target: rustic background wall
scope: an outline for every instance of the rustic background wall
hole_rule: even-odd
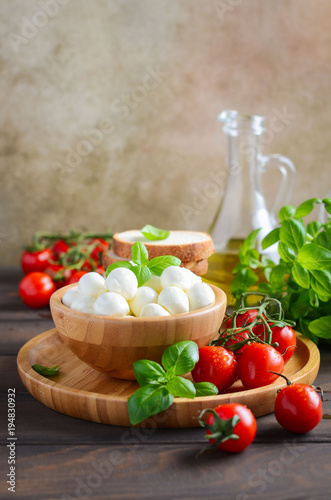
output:
[[[192,195],[203,188],[212,173],[223,168],[224,146],[221,129],[215,117],[223,109],[237,109],[243,112],[264,114],[270,118],[278,113],[284,117],[284,127],[266,144],[265,153],[278,152],[290,157],[297,166],[298,173],[292,202],[296,205],[308,197],[323,196],[330,190],[331,124],[331,33],[330,29],[331,3],[327,0],[195,0],[38,0],[1,1],[1,119],[2,132],[0,141],[0,257],[3,264],[17,262],[21,245],[29,241],[33,232],[39,229],[65,231],[71,228],[101,230],[110,227],[116,230],[143,226],[146,222],[168,228],[191,227],[207,229],[217,205],[214,197],[188,221],[180,211],[181,204],[192,205]],[[266,185],[271,198],[274,180]]]

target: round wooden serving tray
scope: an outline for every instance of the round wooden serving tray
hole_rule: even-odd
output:
[[[33,338],[20,349],[17,359],[18,369],[22,381],[29,392],[38,400],[45,405],[61,413],[75,417],[100,423],[121,426],[130,426],[127,408],[128,397],[138,388],[137,382],[112,378],[108,375],[96,371],[78,359],[62,341],[56,329],[52,329]],[[247,405],[257,417],[273,412],[277,389],[286,385],[285,380],[280,378],[271,385],[251,390],[245,391],[239,380],[232,386],[229,393],[213,396],[192,399],[176,398],[172,406],[166,411],[152,417],[140,425],[151,427],[198,427],[198,417],[203,408],[214,408],[220,404],[235,402]],[[284,373],[294,382],[313,383],[317,375],[320,362],[320,355],[315,343],[297,333],[297,347],[294,354],[285,367]],[[58,375],[47,379],[30,368],[34,363],[50,367],[60,364],[60,371]]]

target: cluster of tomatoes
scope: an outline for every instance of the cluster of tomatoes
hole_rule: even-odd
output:
[[[287,325],[274,327],[272,322],[267,322],[272,332],[271,343],[266,343],[268,332],[265,323],[261,320],[257,322],[258,309],[252,309],[236,316],[235,325],[232,326],[232,318],[228,319],[225,330],[218,340],[219,345],[207,346],[199,349],[199,360],[191,374],[196,382],[204,381],[213,382],[220,392],[225,392],[239,377],[245,389],[253,389],[271,384],[279,376],[271,372],[283,373],[284,365],[292,356],[296,346],[296,337],[292,328]],[[256,337],[256,341],[252,339],[248,331],[242,329],[255,322],[252,330]],[[232,334],[228,335],[229,330]]]
[[[73,232],[68,236],[55,235],[47,233],[35,233],[33,240],[33,245],[22,252],[21,261],[22,269],[26,276],[21,281],[19,285],[19,294],[25,304],[32,308],[41,308],[48,305],[50,297],[55,290],[63,286],[77,282],[83,274],[93,271],[103,274],[104,270],[102,266],[101,257],[103,252],[109,249],[111,235],[92,235],[88,233],[77,233]]]
[[[280,376],[287,380],[287,386],[281,389],[277,395],[275,403],[275,416],[280,425],[291,432],[304,433],[314,428],[320,421],[323,415],[321,398],[311,386],[304,384],[293,384],[282,374],[285,364],[293,355],[296,345],[296,337],[292,328],[288,325],[280,326],[281,321],[267,321],[265,317],[260,315],[257,309],[249,309],[242,314],[238,314],[233,322],[232,318],[228,319],[225,330],[217,341],[218,345],[207,346],[199,348],[199,360],[192,372],[192,376],[195,382],[207,381],[216,385],[220,393],[225,392],[239,378],[246,390],[262,387],[271,384]],[[235,452],[241,451],[253,441],[256,433],[256,421],[250,410],[241,404],[226,404],[210,410],[206,422],[200,418],[200,424],[207,429],[207,436],[213,446],[226,451]]]

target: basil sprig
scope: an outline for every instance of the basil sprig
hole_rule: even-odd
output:
[[[34,370],[41,375],[45,377],[48,377],[56,375],[59,373],[59,365],[52,367],[46,367],[41,365],[35,364],[33,366],[32,364],[33,371]]]
[[[196,343],[192,341],[182,341],[171,346],[166,349],[162,357],[162,365],[153,361],[147,360],[141,360],[137,361],[133,364],[133,368],[137,381],[141,387],[134,392],[130,397],[128,401],[128,411],[131,424],[136,425],[151,416],[165,410],[171,406],[175,397],[188,398],[192,399],[197,396],[204,396],[215,395],[219,392],[214,384],[207,382],[193,383],[189,380],[180,376],[191,371],[199,359],[198,347]]]
[[[154,241],[167,239],[170,235],[170,231],[157,228],[151,225],[147,224],[141,229],[141,233],[149,240]]]
[[[177,257],[168,255],[156,257],[149,261],[148,256],[148,252],[144,244],[140,242],[137,242],[133,244],[131,251],[132,253],[132,263],[127,261],[119,261],[112,264],[107,268],[105,275],[107,277],[112,270],[119,267],[124,267],[130,269],[137,277],[139,287],[145,284],[150,278],[152,274],[159,276],[161,275],[164,269],[170,266],[179,266],[181,262]]]
[[[258,282],[257,270],[262,270],[268,283],[258,283],[258,291],[280,300],[287,320],[297,321],[297,329],[316,343],[321,338],[331,343],[331,217],[323,224],[318,221],[311,221],[306,226],[302,218],[310,214],[315,206],[323,203],[327,213],[331,215],[331,198],[320,199],[313,198],[304,202],[297,208],[291,205],[284,206],[278,213],[279,226],[267,234],[262,241],[262,249],[264,250],[274,244],[278,244],[278,251],[280,258],[278,265],[265,255],[261,255],[255,248],[256,239],[259,229],[252,232],[247,238],[239,250],[239,264],[232,270],[235,275],[231,285],[231,290],[236,299],[251,286]]]

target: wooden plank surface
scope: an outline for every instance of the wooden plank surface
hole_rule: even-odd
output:
[[[319,444],[317,457],[313,446],[299,444],[294,439],[278,443],[276,447],[264,444],[254,447],[254,455],[251,448],[242,454],[230,455],[223,453],[208,453],[195,459],[201,445],[197,444],[188,445],[166,444],[126,446],[75,446],[49,445],[45,454],[45,446],[35,445],[19,449],[19,465],[20,469],[16,498],[34,500],[83,498],[125,500],[133,499],[148,500],[182,500],[199,499],[276,500],[280,498],[305,500],[328,499],[330,482],[330,446],[326,444]],[[0,461],[2,471],[5,464]]]
[[[47,408],[30,396],[19,379],[16,368],[16,354],[20,347],[33,336],[52,327],[48,309],[33,312],[22,304],[17,294],[17,289],[20,273],[16,268],[7,269],[1,268],[0,273],[0,407],[1,414],[6,414],[8,387],[15,387],[17,391],[16,417],[17,433],[17,465],[18,469],[16,498],[29,499],[61,499],[70,498],[117,499],[211,499],[226,498],[239,500],[260,499],[328,499],[331,485],[331,420],[323,420],[318,427],[306,435],[296,436],[283,430],[277,423],[273,414],[257,419],[258,431],[254,443],[243,454],[207,453],[196,460],[195,455],[205,443],[203,429],[131,429],[103,425],[84,421],[63,415]],[[321,354],[321,368],[316,382],[331,392],[331,349],[324,348]],[[325,413],[331,414],[331,394],[326,392],[323,407]],[[7,472],[6,454],[2,452],[0,460],[0,470]],[[8,434],[4,422],[0,429],[0,439],[3,444]],[[3,481],[0,487],[0,498],[10,498]],[[104,469],[99,468],[103,461]]]

